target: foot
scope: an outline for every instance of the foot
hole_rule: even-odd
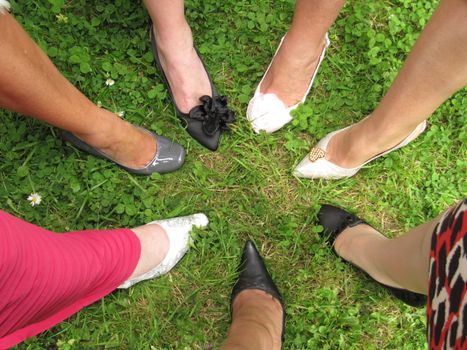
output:
[[[205,214],[199,213],[191,215],[162,220],[158,220],[137,228],[133,230],[141,241],[141,254],[140,259],[136,268],[132,275],[122,284],[117,288],[126,289],[142,281],[153,279],[168,273],[174,268],[183,257],[187,251],[192,240],[191,233],[194,227],[201,228],[207,226],[209,221]]]
[[[364,271],[375,280],[387,286],[403,289],[403,287],[398,284],[389,277],[379,271],[372,261],[369,261],[362,252],[367,251],[373,248],[378,244],[382,242],[384,244],[388,239],[372,227],[366,224],[360,224],[352,227],[348,227],[339,234],[335,240],[334,247],[335,252],[343,259],[350,262]]]
[[[395,146],[398,142],[393,142],[388,146],[378,144],[374,141],[374,137],[369,137],[369,133],[363,122],[354,125],[334,135],[330,140],[327,147],[325,159],[341,167],[350,169],[360,166],[368,160],[381,153]]]
[[[157,148],[157,143],[154,137],[145,131],[121,119],[113,113],[103,109],[96,107],[96,119],[98,121],[90,133],[75,133],[76,136],[91,146],[97,149],[118,163],[127,167],[135,169],[144,168],[154,158]]]
[[[261,84],[260,92],[264,94],[270,93],[275,94],[288,108],[300,102],[306,93],[311,80],[318,66],[321,55],[326,44],[324,38],[313,52],[304,51],[299,41],[294,40],[288,35],[286,35],[283,42],[268,71]]]
[[[391,130],[386,128],[383,133],[379,132],[377,126],[375,127],[372,118],[368,117],[359,122],[336,134],[330,139],[327,146],[325,159],[343,168],[351,169],[362,165],[370,159],[387,151],[395,147],[408,138],[415,139],[420,132],[424,130],[425,125],[422,123],[415,127],[411,126],[406,130]],[[414,137],[409,137],[413,133]]]
[[[139,261],[134,271],[128,279],[132,279],[141,276],[159,265],[166,256],[169,249],[169,239],[164,229],[159,224],[150,224],[131,229],[140,240],[141,248],[141,253]]]
[[[236,297],[232,305],[232,324],[231,328],[240,327],[245,327],[246,323],[250,324],[252,328],[263,330],[262,334],[268,345],[263,348],[274,350],[281,350],[281,340],[283,323],[283,310],[280,302],[269,294],[261,290],[255,289],[248,289],[239,293]],[[235,331],[233,328],[231,331]]]
[[[413,129],[408,131],[404,130],[397,126],[392,126],[386,127],[377,123],[375,127],[370,126],[374,118],[366,118],[358,123],[350,126],[330,133],[320,140],[301,161],[294,170],[294,175],[299,177],[317,179],[315,178],[336,179],[350,177],[354,175],[367,163],[375,159],[407,145],[421,134],[426,129],[426,120],[419,124]]]
[[[323,228],[322,234],[329,244],[333,246],[336,254],[351,263],[365,272],[391,292],[396,298],[409,305],[416,307],[426,305],[426,296],[406,289],[401,287],[400,283],[396,281],[401,276],[392,268],[399,263],[393,260],[394,254],[384,254],[384,252],[395,251],[399,251],[401,247],[394,247],[394,241],[386,238],[360,218],[353,214],[341,208],[328,204],[323,204],[318,212],[317,218],[319,223]],[[397,241],[395,245],[400,245]]]
[[[159,53],[159,59],[172,91],[178,109],[183,113],[187,113],[194,107],[200,104],[199,98],[204,95],[212,96],[212,92],[211,87],[207,73],[194,47],[191,28],[187,25],[176,32],[166,33],[158,32],[156,27],[153,26],[157,40],[157,49]]]

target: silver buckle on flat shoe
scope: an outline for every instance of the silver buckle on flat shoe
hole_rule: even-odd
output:
[[[312,148],[309,154],[309,160],[312,162],[314,162],[321,158],[324,158],[325,156],[325,151],[319,148]]]

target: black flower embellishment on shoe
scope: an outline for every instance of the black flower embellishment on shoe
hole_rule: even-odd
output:
[[[228,108],[227,103],[227,96],[216,96],[212,97],[205,95],[200,97],[201,105],[194,107],[189,113],[189,117],[195,120],[201,121],[203,130],[206,135],[211,136],[215,134],[219,130],[229,130],[229,124],[236,122],[235,113]]]

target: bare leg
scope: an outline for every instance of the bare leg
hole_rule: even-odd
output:
[[[122,120],[114,114],[98,107],[91,102],[63,77],[44,53],[29,37],[10,14],[0,15],[0,67],[4,67],[0,71],[0,106],[10,110],[28,115],[55,126],[71,132],[89,144],[99,149],[121,163],[128,166],[138,168],[145,166],[153,157],[156,149],[156,143],[154,139],[145,133]]]
[[[351,262],[365,271],[373,278],[379,282],[393,287],[406,289],[423,294],[427,294],[428,288],[429,264],[429,255],[433,231],[441,216],[433,220],[421,225],[394,239],[388,239],[371,227],[364,224],[345,229],[337,238],[335,244],[335,251],[346,260]]]
[[[168,80],[178,108],[183,112],[188,112],[195,106],[200,104],[199,97],[212,94],[208,77],[200,59],[194,49],[192,33],[184,15],[184,0],[144,0],[145,5],[152,19],[158,47],[160,61]]]
[[[325,34],[333,23],[345,1],[343,0],[297,0],[295,12],[292,24],[277,55],[274,59],[273,63],[261,85],[261,93],[274,93],[288,106],[292,106],[301,100],[306,91],[312,76],[318,63],[319,57],[323,49]]]
[[[420,123],[427,118],[447,99],[458,90],[467,85],[467,28],[466,24],[467,12],[467,2],[463,0],[443,0],[423,31],[393,84],[379,105],[370,117],[332,138],[327,149],[327,159],[343,167],[349,168],[357,166],[376,155],[395,146],[409,134]]]
[[[228,332],[228,336],[221,349],[226,350],[279,350],[281,346],[282,320],[282,307],[280,303],[270,295],[260,290],[252,289],[241,292],[235,299],[233,305],[233,312],[232,323]]]

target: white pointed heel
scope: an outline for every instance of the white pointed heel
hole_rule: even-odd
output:
[[[205,214],[199,213],[193,215],[163,220],[154,221],[148,224],[157,224],[161,226],[166,233],[169,240],[169,248],[167,254],[161,263],[156,267],[144,274],[126,281],[117,288],[121,289],[126,289],[142,281],[155,278],[168,273],[181,259],[184,256],[188,249],[191,238],[190,237],[190,233],[193,227],[201,228],[208,225],[209,221]]]
[[[327,146],[331,138],[336,134],[350,127],[351,126],[332,132],[319,141],[317,145],[311,149],[310,153],[298,164],[294,171],[294,175],[298,177],[315,179],[313,178],[336,179],[350,177],[354,175],[365,165],[373,160],[400,148],[403,147],[418,137],[426,128],[426,121],[423,121],[402,141],[394,147],[386,151],[375,156],[359,166],[352,168],[343,168],[329,161],[325,158],[326,154]]]
[[[306,100],[325,54],[326,49],[330,46],[330,42],[327,32],[325,38],[325,44],[317,65],[309,84],[306,92],[300,102],[292,106],[288,107],[273,93],[261,93],[261,85],[271,66],[284,40],[285,35],[281,40],[276,52],[263,77],[257,87],[253,98],[250,100],[247,111],[247,117],[256,133],[263,131],[270,133],[277,131],[292,120],[291,112]]]

